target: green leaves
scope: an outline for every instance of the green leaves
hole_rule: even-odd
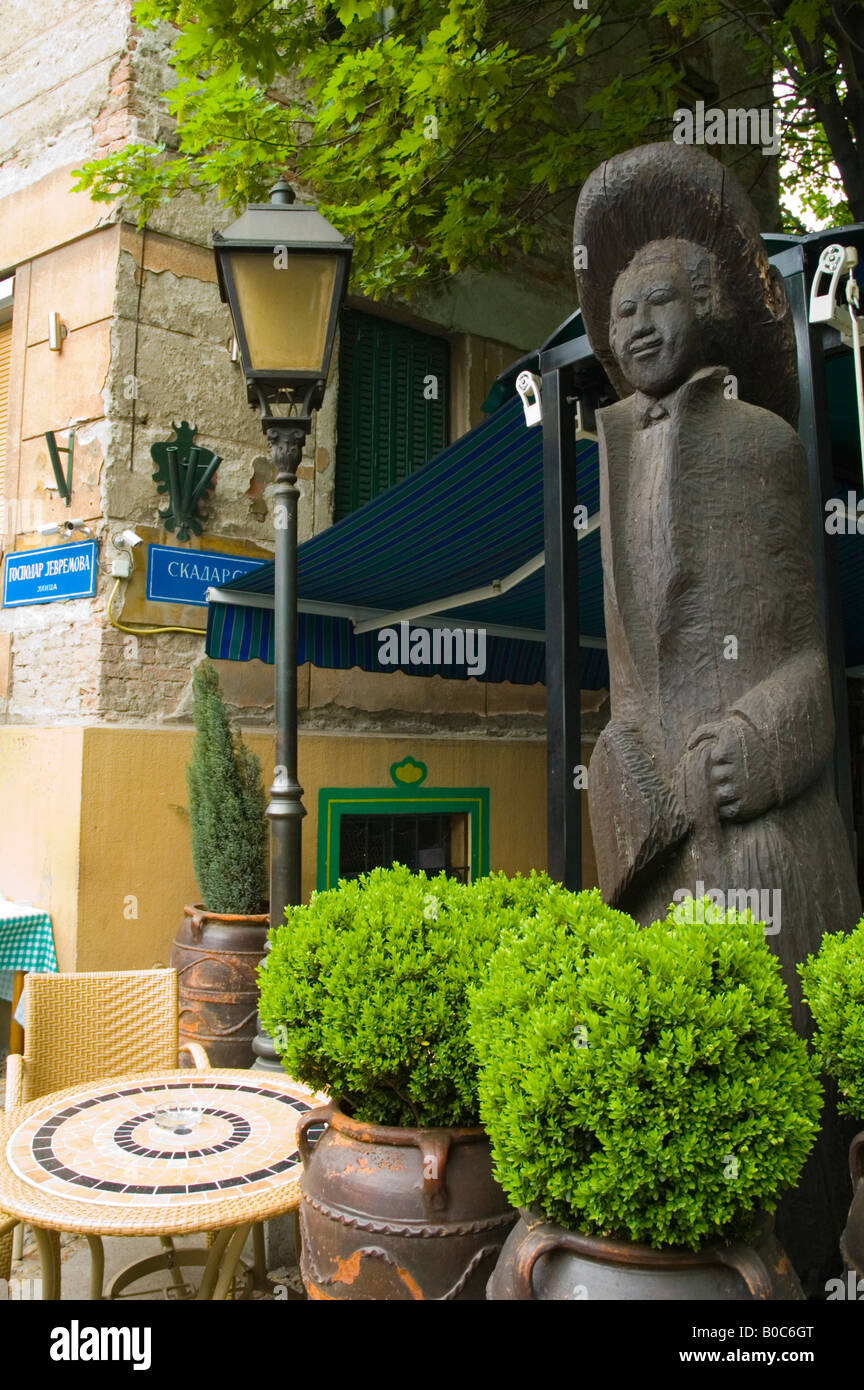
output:
[[[744,1236],[761,1211],[772,1210],[781,1191],[795,1182],[817,1131],[821,1092],[803,1042],[793,1031],[779,970],[758,926],[730,911],[717,922],[658,922],[645,929],[604,905],[595,889],[578,897],[558,896],[522,925],[504,932],[484,983],[476,990],[470,1032],[480,1061],[480,1114],[492,1140],[497,1176],[514,1204],[538,1209],[564,1227],[657,1245],[697,1246],[714,1238]],[[574,1022],[585,1031],[574,1038]]]
[[[339,21],[346,26],[357,21],[371,18],[380,7],[375,0],[339,0],[336,6],[336,10]]]
[[[528,7],[501,0],[402,0],[385,24],[376,0],[139,0],[133,10],[138,24],[176,26],[171,63],[176,81],[165,97],[178,125],[176,150],[141,145],[84,165],[76,184],[102,201],[121,196],[142,221],[182,189],[213,190],[234,209],[263,196],[277,175],[287,172],[315,191],[339,228],[355,235],[354,288],[375,297],[394,292],[409,298],[463,270],[506,267],[525,254],[569,264],[571,204],[578,186],[601,159],[647,140],[667,140],[687,69],[714,30],[722,44],[735,41],[736,72],[729,101],[774,70],[779,91],[789,230],[800,229],[800,212],[822,223],[849,220],[853,198],[864,64],[859,43],[845,43],[829,0],[800,0],[768,8],[738,0],[623,0],[577,12],[559,0],[536,0]],[[482,198],[484,179],[494,188],[494,200]],[[833,149],[821,117],[833,128]]]
[[[860,1119],[864,1118],[864,917],[852,933],[825,934],[818,953],[799,967],[805,997],[817,1026],[813,1039],[814,1052],[822,1071],[834,1077],[839,1085],[838,1111]]]
[[[825,17],[825,7],[821,0],[792,0],[785,8],[784,20],[789,27],[798,29],[808,41],[814,40],[819,32],[821,23]]]

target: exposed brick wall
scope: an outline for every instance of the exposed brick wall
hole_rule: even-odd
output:
[[[48,723],[78,722],[98,717],[100,711],[99,659],[102,631],[101,617],[89,600],[80,600],[62,604],[52,604],[26,609],[26,619],[12,633],[12,680],[6,715],[9,722]]]
[[[107,101],[94,120],[93,131],[97,157],[121,149],[133,135],[132,120],[135,114],[133,56],[138,43],[134,37],[130,37],[124,52],[110,73]]]
[[[100,716],[108,722],[150,722],[174,711],[180,704],[191,680],[191,671],[201,654],[200,642],[191,636],[173,635],[169,642],[152,635],[130,635],[111,628],[104,632],[100,654]]]

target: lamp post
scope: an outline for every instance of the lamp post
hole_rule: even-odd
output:
[[[230,308],[250,405],[258,405],[274,466],[273,514],[275,531],[274,654],[275,773],[266,814],[270,823],[270,924],[282,923],[285,906],[301,902],[301,823],[304,812],[297,765],[297,471],[314,412],[322,403],[340,306],[344,297],[352,251],[352,238],[345,239],[310,205],[295,204],[293,189],[281,178],[271,190],[269,203],[250,205],[237,221],[213,239],[220,293]],[[259,1024],[259,1033],[253,1045],[260,1066],[279,1068],[273,1044]]]

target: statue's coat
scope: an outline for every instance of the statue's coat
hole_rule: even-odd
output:
[[[853,926],[861,906],[831,773],[834,728],[831,693],[811,552],[808,474],[803,446],[794,430],[777,415],[724,394],[724,367],[703,368],[663,401],[669,416],[652,529],[657,553],[643,556],[657,577],[652,603],[637,580],[634,547],[645,544],[646,530],[635,533],[630,498],[643,446],[640,423],[649,400],[637,393],[599,412],[601,532],[612,715],[595,748],[587,783],[602,896],[645,923],[663,916],[677,891],[704,888],[780,890],[781,930],[768,938],[780,958],[799,1027],[804,1026],[795,963],[817,948],[823,931]],[[741,820],[721,820],[710,793],[700,728],[733,721],[747,751],[747,784]]]

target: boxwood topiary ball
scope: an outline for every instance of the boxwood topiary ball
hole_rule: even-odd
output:
[[[853,931],[825,934],[817,954],[798,967],[803,983],[804,994],[817,1026],[813,1039],[815,1055],[822,1070],[836,1079],[840,1093],[837,1104],[839,1112],[864,1120],[864,918]]]
[[[822,1093],[804,1042],[793,1031],[785,988],[760,926],[737,914],[706,909],[642,927],[603,904],[596,890],[542,909],[534,918],[504,933],[484,984],[475,993],[471,1033],[480,1062],[481,1116],[492,1141],[497,1178],[515,1205],[536,1209],[565,1228],[658,1246],[681,1245],[695,1249],[710,1239],[747,1237],[761,1212],[774,1210],[780,1192],[795,1183],[817,1132]]]
[[[288,1073],[316,1089],[325,1089],[359,1120],[385,1125],[440,1126],[479,1124],[477,1065],[468,1034],[469,994],[481,979],[503,928],[526,919],[558,890],[544,874],[510,879],[499,873],[467,886],[443,874],[433,878],[394,864],[314,895],[308,906],[287,909],[285,925],[270,934],[271,950],[260,971],[260,1014]]]

